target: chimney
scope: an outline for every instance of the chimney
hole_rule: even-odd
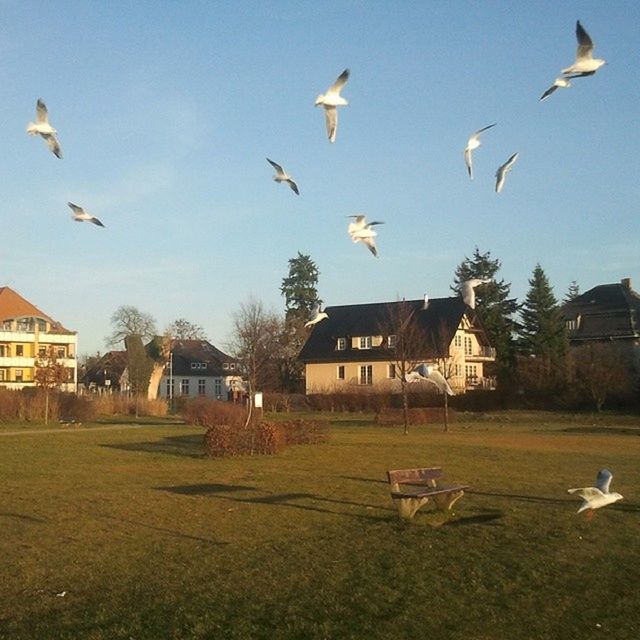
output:
[[[622,279],[621,280],[621,285],[626,289],[630,291],[631,289],[631,278],[627,277]]]
[[[421,309],[425,310],[428,308],[429,304],[429,298],[428,294],[424,294],[423,308]]]

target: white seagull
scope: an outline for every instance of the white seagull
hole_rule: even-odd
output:
[[[359,214],[357,215],[347,216],[355,219],[354,222],[349,223],[347,231],[354,243],[361,242],[367,246],[374,256],[379,256],[375,244],[375,238],[378,234],[371,228],[375,225],[384,224],[384,222],[378,221],[367,223],[365,215]]]
[[[504,185],[507,173],[510,171],[513,165],[517,159],[519,154],[516,152],[502,165],[498,169],[496,173],[496,184],[495,189],[496,193],[500,193]]]
[[[327,313],[320,310],[320,304],[315,304],[312,310],[310,318],[305,324],[304,327],[307,328],[314,325],[318,323],[324,319],[329,317]]]
[[[466,146],[464,150],[464,158],[470,178],[473,179],[472,151],[481,146],[480,135],[485,131],[495,126],[497,123],[492,124],[482,128],[473,133],[469,138]]]
[[[73,213],[72,216],[75,221],[82,222],[90,222],[98,226],[102,227],[106,226],[97,218],[89,214],[81,207],[70,202],[68,202],[68,206],[72,209]]]
[[[345,69],[340,75],[334,84],[329,88],[325,94],[318,95],[315,102],[315,106],[323,105],[325,110],[325,115],[327,134],[330,142],[333,143],[336,139],[338,119],[337,106],[348,106],[348,101],[341,96],[340,92],[348,80],[350,72],[349,69]]]
[[[29,122],[26,128],[27,133],[32,136],[39,135],[44,139],[48,147],[58,158],[62,159],[62,154],[60,145],[56,136],[57,130],[50,125],[48,117],[48,112],[45,104],[42,99],[38,99],[36,107],[36,122]]]
[[[460,291],[462,297],[465,304],[467,304],[470,308],[475,309],[475,293],[474,288],[482,284],[487,284],[491,282],[491,279],[473,278],[462,283]]]
[[[554,82],[542,95],[538,101],[543,101],[559,88],[567,88],[571,86],[571,81],[567,78],[557,77]]]
[[[576,33],[578,44],[575,62],[569,67],[562,70],[562,74],[571,78],[589,76],[594,74],[602,66],[606,64],[606,60],[593,58],[593,54],[594,44],[578,19],[576,26]]]
[[[415,367],[412,371],[405,375],[406,381],[410,383],[414,382],[425,381],[432,383],[438,388],[441,393],[445,393],[451,396],[456,395],[446,379],[436,366],[423,363]]]
[[[612,477],[612,473],[607,469],[603,469],[598,472],[595,487],[588,487],[568,489],[568,493],[577,494],[584,500],[576,513],[589,510],[592,515],[594,510],[608,505],[624,498],[622,495],[616,492],[610,492],[610,485]]]
[[[279,183],[287,183],[296,195],[299,195],[299,191],[296,183],[291,176],[286,173],[281,165],[267,158],[267,160],[273,167],[276,171],[276,173],[273,177],[273,180]]]

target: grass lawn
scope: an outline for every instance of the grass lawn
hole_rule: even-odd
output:
[[[130,428],[70,429],[11,434],[18,426],[0,428],[0,577],[0,639],[84,639],[349,639],[590,639],[635,640],[640,637],[640,422],[637,418],[554,416],[550,414],[504,414],[460,420],[448,434],[435,427],[414,427],[407,437],[396,427],[377,427],[364,417],[333,415],[330,440],[323,445],[290,447],[278,456],[210,460],[202,456],[202,430],[168,423]],[[400,523],[390,500],[385,475],[386,469],[443,465],[446,479],[464,481],[474,487],[455,505],[453,519],[438,528],[438,516],[423,508],[412,523]],[[565,493],[568,487],[591,485],[598,470],[606,466],[614,472],[612,487],[626,499],[599,511],[592,521],[575,514],[580,500]]]

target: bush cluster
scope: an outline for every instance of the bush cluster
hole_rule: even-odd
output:
[[[135,415],[136,411],[136,398],[118,394],[104,394],[99,395],[83,396],[89,399],[94,404],[96,415]],[[163,417],[167,415],[168,411],[168,407],[167,402],[163,399],[150,400],[143,396],[139,396],[137,402],[139,416]]]
[[[205,398],[197,398],[185,402],[181,411],[181,415],[186,423],[207,428],[219,425],[227,425],[233,428],[238,428],[245,425],[247,414],[247,410],[243,405],[235,404],[228,402],[213,400]]]

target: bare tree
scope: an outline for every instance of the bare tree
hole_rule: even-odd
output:
[[[169,325],[165,331],[167,335],[174,339],[184,340],[188,339],[199,340],[206,340],[206,335],[204,330],[201,326],[194,324],[183,318],[178,318]]]
[[[453,338],[449,329],[446,323],[442,321],[434,335],[435,342],[434,347],[434,353],[440,354],[435,359],[435,364],[447,383],[456,375],[456,365],[459,364],[458,359],[458,352],[455,358],[451,356],[449,347]],[[449,422],[448,405],[448,400],[449,394],[444,390],[438,388],[443,396],[443,420],[444,432],[448,431]]]
[[[36,386],[40,388],[44,391],[45,399],[45,424],[48,424],[49,414],[49,399],[50,391],[57,388],[68,379],[67,368],[58,362],[56,351],[54,345],[49,345],[44,354],[37,358],[35,364],[35,372],[34,377]]]
[[[152,339],[157,333],[155,322],[154,318],[149,314],[139,311],[136,307],[130,306],[120,306],[114,313],[111,318],[111,322],[113,329],[112,334],[106,338],[106,345],[112,347],[117,347],[129,336],[139,336],[143,341]]]

